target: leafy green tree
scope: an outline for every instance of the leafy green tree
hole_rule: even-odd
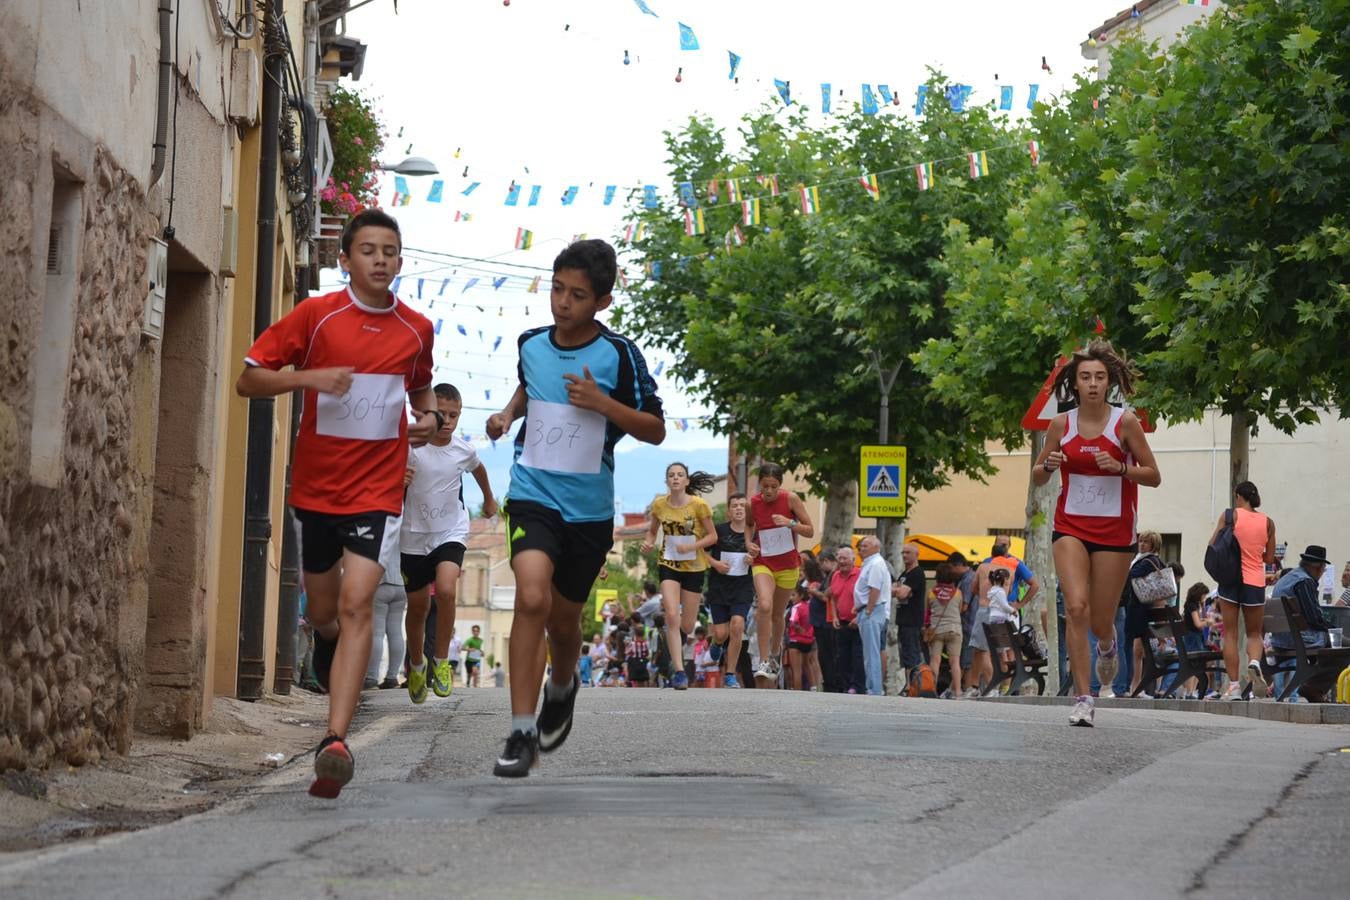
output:
[[[904,405],[892,418],[889,438],[909,446],[910,492],[938,488],[956,471],[979,476],[989,471],[987,455],[964,439],[953,406],[929,394],[927,381],[911,360],[912,351],[945,328],[945,278],[939,261],[946,217],[959,212],[977,228],[1001,229],[1004,210],[1028,175],[1023,137],[983,108],[955,114],[941,100],[945,84],[935,77],[929,91],[939,98],[919,125],[905,117],[846,115],[814,128],[798,113],[759,114],[742,123],[743,151],[732,154],[712,121],[694,118],[681,133],[666,135],[671,175],[676,182],[691,181],[702,197],[709,181],[738,178],[761,197],[762,226],[740,226],[746,246],[726,246],[741,218],[740,206],[724,203],[703,208],[706,235],[686,236],[679,210],[638,210],[647,235],[633,248],[639,259],[661,270],[633,286],[633,300],[618,310],[622,326],[664,346],[678,358],[676,371],[715,412],[714,427],[737,435],[738,448],[807,472],[813,488],[826,495],[834,525],[821,536],[827,543],[847,540],[851,526],[858,445],[878,440],[877,415],[882,391]],[[819,212],[801,216],[792,185],[821,185]],[[989,176],[974,181],[967,173],[966,151],[988,149]],[[937,160],[936,185],[928,192],[917,191],[912,165]],[[786,197],[769,200],[749,176],[777,172]],[[857,179],[864,173],[881,173],[879,198],[874,200]]]

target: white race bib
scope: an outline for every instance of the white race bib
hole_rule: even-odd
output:
[[[525,433],[520,463],[526,466],[549,471],[580,474],[598,474],[601,469],[607,421],[603,415],[571,405],[530,399],[527,406]]]
[[[721,560],[729,565],[728,576],[742,576],[749,573],[749,558],[747,553],[737,552],[725,552],[721,554]]]
[[[1122,479],[1118,476],[1096,476],[1076,474],[1070,474],[1068,490],[1065,506],[1065,512],[1070,515],[1094,517],[1119,517],[1121,509],[1121,497]]]
[[[406,417],[405,406],[406,389],[403,376],[395,374],[356,373],[352,375],[352,382],[348,392],[340,396],[324,393],[317,393],[316,418],[316,432],[321,435],[358,440],[387,440],[399,437],[400,422]]]
[[[691,547],[696,541],[695,537],[688,535],[674,535],[665,537],[663,543],[662,558],[671,561],[691,561],[697,559],[697,551]],[[690,549],[681,549],[687,546]]]
[[[771,557],[790,553],[796,549],[795,542],[795,537],[790,527],[782,526],[763,530],[758,533],[758,541],[760,548],[760,556]]]

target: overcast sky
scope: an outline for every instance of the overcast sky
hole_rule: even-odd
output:
[[[438,378],[458,384],[465,396],[464,429],[478,435],[489,412],[500,407],[514,383],[516,334],[527,327],[548,322],[547,271],[555,254],[577,233],[610,239],[622,231],[623,191],[610,208],[602,205],[604,186],[652,183],[673,190],[664,162],[663,131],[677,128],[693,114],[706,114],[733,133],[741,116],[775,97],[774,78],[790,81],[794,99],[819,112],[821,81],[833,84],[834,105],[858,103],[861,83],[888,84],[903,104],[882,113],[913,115],[914,92],[930,65],[974,89],[972,104],[996,100],[998,83],[1014,86],[1016,114],[1025,114],[1028,85],[1038,82],[1042,99],[1060,91],[1089,66],[1078,48],[1088,31],[1123,8],[1120,0],[1052,0],[937,2],[848,0],[826,3],[687,0],[646,0],[656,17],[643,14],[632,0],[415,0],[378,0],[348,16],[348,32],[369,45],[359,87],[372,96],[389,131],[385,162],[396,164],[408,151],[436,162],[445,183],[442,204],[426,202],[432,178],[409,178],[412,203],[394,210],[404,229],[406,253],[401,297],[444,323],[437,341]],[[678,374],[667,368],[658,379],[669,416],[693,418],[705,411],[682,391]],[[724,440],[695,427],[668,437],[670,450],[725,445]],[[513,240],[518,227],[534,231],[534,250],[513,251]],[[678,24],[691,26],[702,49],[681,51]],[[525,186],[517,209],[503,204],[511,180]],[[741,56],[739,84],[728,79],[728,49]],[[573,206],[561,206],[560,197],[569,184],[581,187]],[[545,274],[541,294],[525,293],[529,277]],[[524,205],[533,184],[543,186],[538,207]],[[438,257],[429,250],[485,259],[487,263]],[[389,175],[380,199],[388,207],[395,185]],[[665,354],[649,349],[649,364],[659,365]],[[482,183],[469,197],[459,193],[474,180]],[[416,298],[417,277],[425,278],[423,298]],[[471,221],[454,222],[456,211],[471,213]],[[480,285],[463,291],[469,277],[481,277]],[[504,275],[509,280],[494,291],[491,281]]]

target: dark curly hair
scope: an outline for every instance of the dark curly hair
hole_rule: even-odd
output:
[[[671,469],[677,466],[683,469],[688,479],[688,483],[686,487],[686,493],[693,495],[710,493],[714,490],[716,482],[714,476],[709,473],[701,471],[690,472],[686,464],[679,462],[672,462],[667,467],[666,472],[668,476]]]
[[[1059,373],[1054,382],[1054,395],[1062,409],[1079,404],[1075,387],[1078,368],[1081,363],[1088,361],[1101,362],[1106,368],[1110,385],[1118,388],[1124,396],[1129,397],[1134,393],[1134,381],[1139,374],[1123,353],[1117,351],[1108,340],[1094,339],[1085,347],[1075,351],[1069,362]]]

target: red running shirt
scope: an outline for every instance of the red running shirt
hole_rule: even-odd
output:
[[[1087,439],[1078,432],[1078,408],[1066,413],[1066,429],[1059,448],[1067,457],[1061,468],[1061,490],[1056,506],[1054,530],[1093,543],[1114,547],[1127,547],[1137,542],[1137,484],[1118,475],[1107,474],[1098,468],[1093,454],[1105,452],[1118,462],[1133,464],[1133,459],[1124,448],[1120,434],[1123,409],[1113,406],[1103,434],[1099,438]]]
[[[354,367],[353,384],[347,395],[337,396],[304,390],[300,430],[293,453],[292,481],[289,502],[296,508],[332,515],[382,511],[395,516],[401,515],[407,454],[407,394],[431,386],[434,330],[429,320],[396,299],[387,309],[364,306],[348,288],[334,293],[307,298],[262,334],[249,350],[245,363],[274,370],[293,365],[297,370],[347,366]]]
[[[775,514],[793,519],[787,492],[780,489],[773,502],[766,502],[759,491],[751,497],[751,517],[756,529],[754,541],[761,548],[761,555],[754,559],[754,565],[762,565],[775,572],[799,568],[800,557],[796,547],[796,537],[789,527],[776,525],[772,518]],[[773,532],[773,538],[790,540],[792,549],[788,552],[771,555],[764,555],[764,532]],[[783,532],[787,533],[784,539]]]

